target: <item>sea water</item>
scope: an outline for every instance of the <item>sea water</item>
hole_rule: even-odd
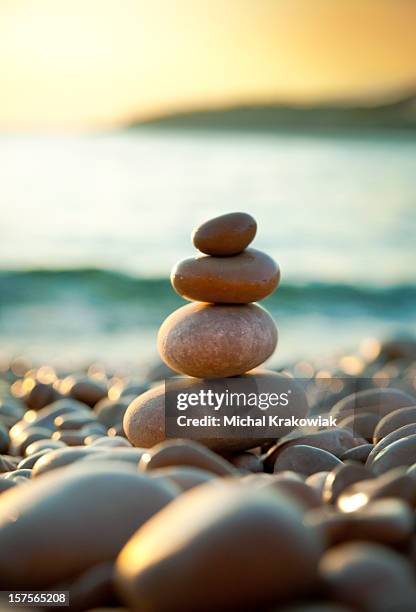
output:
[[[416,184],[416,136],[389,132],[353,134],[262,134],[157,130],[142,129],[95,134],[55,136],[0,135],[0,350],[13,354],[25,353],[39,361],[72,362],[96,359],[113,364],[145,365],[154,359],[157,328],[168,313],[183,303],[169,285],[170,268],[178,259],[194,254],[189,235],[193,226],[217,214],[240,210],[250,212],[259,222],[254,247],[267,251],[279,262],[282,272],[282,286],[264,304],[274,316],[279,330],[279,346],[272,363],[280,366],[296,358],[323,357],[334,351],[353,350],[363,337],[415,334]]]

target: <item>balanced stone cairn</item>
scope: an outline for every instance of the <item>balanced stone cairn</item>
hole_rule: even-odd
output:
[[[264,253],[248,247],[255,235],[257,227],[254,219],[246,213],[231,213],[213,219],[201,225],[193,232],[193,244],[204,254],[181,261],[172,269],[171,282],[177,293],[192,303],[178,309],[165,320],[159,331],[158,342],[160,355],[167,365],[177,372],[199,378],[214,378],[240,375],[258,366],[271,356],[277,345],[277,329],[271,316],[262,307],[252,304],[272,294],[280,281],[280,270],[274,260]]]
[[[178,294],[192,302],[171,313],[161,325],[158,336],[158,349],[163,360],[171,369],[187,377],[175,380],[175,392],[196,393],[210,385],[209,380],[233,377],[232,384],[254,389],[258,392],[275,393],[287,379],[276,372],[255,369],[271,356],[277,344],[277,330],[273,319],[265,309],[253,303],[270,295],[277,288],[280,278],[280,270],[275,261],[265,253],[248,247],[256,233],[256,221],[247,213],[231,213],[210,220],[198,227],[193,234],[193,243],[203,254],[179,262],[172,270],[171,282]],[[129,407],[124,418],[124,430],[130,442],[136,446],[148,448],[166,439],[166,415],[167,393],[165,384],[161,384],[140,395]],[[243,436],[232,435],[228,430],[217,435],[208,435],[206,430],[193,437],[210,448],[220,452],[238,451],[253,448],[268,441],[263,432],[247,429]],[[301,392],[291,404],[291,413],[298,417],[304,417],[308,410],[307,403]],[[280,436],[275,430],[270,442]],[[275,414],[280,415],[283,409],[276,407]]]

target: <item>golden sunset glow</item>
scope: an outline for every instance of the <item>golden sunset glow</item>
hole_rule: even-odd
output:
[[[140,118],[182,109],[247,102],[304,101],[370,96],[407,87],[416,82],[416,38],[413,33],[416,20],[416,2],[409,0],[229,0],[42,0],[3,0],[0,4],[0,128],[5,129],[21,128],[102,126],[119,124],[131,117]]]

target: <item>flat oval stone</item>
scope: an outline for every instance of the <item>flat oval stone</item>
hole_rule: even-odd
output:
[[[379,477],[354,483],[347,487],[340,495],[337,502],[338,507],[343,511],[349,512],[352,510],[361,508],[369,502],[379,499],[390,498],[397,498],[407,503],[411,507],[416,507],[416,480],[411,477],[406,471],[407,467],[399,467],[388,471]]]
[[[235,376],[242,374],[260,365],[271,356],[277,346],[277,330],[273,320],[266,310],[255,304],[241,305],[220,305],[193,303],[180,308],[167,317],[160,328],[158,336],[158,347],[160,355],[168,366],[180,373],[199,378],[213,378]]]
[[[371,464],[371,468],[376,475],[382,474],[393,468],[401,466],[410,466],[414,463],[416,455],[416,434],[414,434],[398,440],[392,443],[383,450],[378,453]]]
[[[243,251],[252,241],[256,235],[257,225],[253,217],[246,213],[236,212],[219,216],[207,221],[193,230],[192,236],[192,240],[195,247],[202,252],[211,255],[228,256],[237,254]]]
[[[244,304],[261,300],[271,294],[277,288],[280,278],[280,270],[275,261],[265,253],[251,248],[238,255],[227,258],[220,257],[202,256],[185,259],[176,264],[171,273],[171,283],[176,292],[186,299],[203,302]]]
[[[399,409],[387,415],[380,420],[374,432],[374,443],[376,444],[387,435],[403,426],[411,424],[416,424],[416,405],[409,407]]]
[[[352,432],[347,429],[334,428],[326,430],[322,430],[310,433],[306,433],[296,430],[281,438],[276,445],[270,448],[263,460],[266,471],[272,471],[277,458],[283,450],[290,446],[299,445],[305,445],[324,450],[338,457],[342,456],[346,450],[351,448],[356,445]]]
[[[403,438],[416,434],[416,423],[412,423],[398,428],[393,431],[385,436],[374,446],[369,454],[366,463],[370,468],[376,456],[383,450],[392,443]]]
[[[345,451],[345,452],[340,458],[344,461],[350,460],[359,462],[366,463],[368,457],[374,447],[375,446],[369,443],[367,444],[361,444],[355,447],[349,449]]]
[[[411,537],[413,530],[413,513],[407,504],[400,500],[394,499],[382,499],[367,504],[357,511],[344,513],[331,509],[310,511],[305,518],[305,523],[319,530],[326,542],[328,548],[342,542],[357,540],[373,541],[391,546],[403,544]]]
[[[329,473],[324,485],[323,492],[323,500],[328,503],[334,504],[341,493],[350,485],[357,482],[368,479],[372,477],[372,472],[360,463],[346,462],[336,467]]]
[[[193,467],[209,471],[219,476],[236,476],[239,472],[230,463],[209,449],[198,443],[190,440],[169,440],[153,447],[149,452],[144,453],[140,460],[139,469],[143,471],[148,471],[164,467],[181,466],[186,466]]]
[[[127,396],[125,397],[121,397],[117,400],[112,400],[108,398],[105,398],[101,400],[93,407],[99,421],[108,428],[115,426],[122,422],[126,410],[132,398]],[[135,396],[139,394],[134,394]]]
[[[135,446],[149,448],[165,440],[165,404],[168,400],[166,395],[171,388],[175,393],[182,392],[195,393],[212,388],[210,381],[182,378],[170,382],[168,390],[164,384],[156,386],[135,399],[130,405],[125,414],[123,424],[128,440]],[[282,388],[282,384],[287,382],[292,390],[290,406],[290,414],[297,418],[302,418],[308,413],[308,405],[303,390],[296,387],[293,380],[280,374],[265,370],[257,372],[254,371],[238,378],[232,379],[233,384],[239,385],[241,381],[245,388],[253,388],[258,393],[278,393]],[[225,436],[214,436],[210,437],[202,435],[196,440],[215,451],[224,452],[241,451],[255,447],[265,443],[275,441],[277,435],[283,435],[289,431],[291,427],[276,428],[273,438],[258,437],[255,433],[248,428],[247,437]],[[288,413],[287,407],[269,406],[268,413],[272,416],[285,417]],[[205,415],[212,415],[212,408],[202,405],[197,407],[201,417]]]
[[[331,415],[336,416],[339,420],[353,414],[357,414],[365,412],[376,414],[382,417],[391,412],[400,408],[411,406],[416,404],[416,399],[409,394],[399,389],[381,388],[366,390],[351,394],[337,402],[330,411]]]
[[[403,556],[383,546],[373,543],[348,543],[330,549],[322,557],[319,566],[319,572],[325,591],[329,597],[335,601],[349,605],[355,610],[377,611],[384,612],[390,611],[410,612],[414,609],[415,595],[413,569]]]
[[[82,470],[70,469],[61,470],[3,493],[0,508],[0,554],[1,582],[9,588],[35,589],[52,585],[58,582],[72,578],[96,564],[113,559],[137,528],[172,500],[176,494],[167,483],[156,482],[141,474],[106,464],[103,468],[96,466],[84,466]]]
[[[363,412],[356,415],[352,414],[336,422],[338,427],[351,429],[355,437],[361,437],[370,442],[373,442],[373,434],[380,420],[379,415],[371,413]]]
[[[326,471],[330,471],[337,466],[342,464],[339,459],[327,451],[317,448],[305,445],[294,445],[284,449],[279,455],[275,463],[274,470],[276,472],[283,470],[292,470],[308,476],[316,472]]]
[[[222,484],[218,480],[196,488],[180,496],[150,520],[130,540],[121,552],[116,563],[115,582],[122,601],[131,609],[137,609],[146,602],[146,612],[211,612],[215,610],[246,610],[263,609],[276,602],[300,595],[309,589],[314,580],[320,545],[314,531],[305,527],[302,522],[302,514],[294,503],[278,494],[255,491],[242,485]]]
[[[91,446],[79,446],[77,447],[68,447],[52,450],[39,458],[33,466],[32,477],[37,477],[61,467],[66,466],[84,457],[88,453],[100,451]]]
[[[95,379],[83,374],[69,376],[62,380],[59,385],[59,390],[62,394],[70,397],[91,407],[92,407],[102,399],[107,396],[108,390],[107,384],[101,380]]]
[[[53,440],[48,438],[49,439],[41,439],[31,443],[25,450],[25,456],[28,457],[32,455],[37,453],[42,450],[52,450],[58,448],[65,448],[66,445],[62,442],[57,440]]]

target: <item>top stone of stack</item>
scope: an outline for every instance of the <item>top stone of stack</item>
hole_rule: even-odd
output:
[[[252,241],[256,235],[257,225],[253,217],[246,213],[237,212],[223,215],[207,221],[195,229],[192,235],[193,245],[200,251],[206,254],[214,256],[231,256],[241,253]]]

